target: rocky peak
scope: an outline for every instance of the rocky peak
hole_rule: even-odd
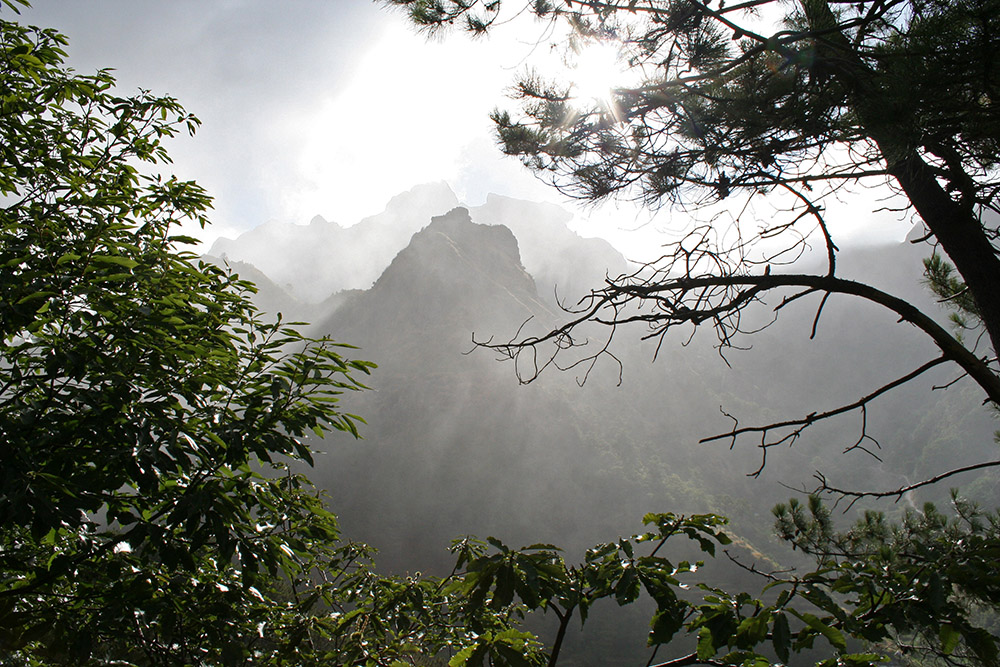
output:
[[[465,207],[456,207],[444,215],[434,217],[425,228],[413,235],[409,245],[399,253],[374,286],[375,290],[394,289],[402,285],[408,285],[412,288],[427,289],[432,285],[443,293],[501,292],[510,294],[515,293],[534,296],[534,283],[521,264],[517,241],[509,229],[502,226],[476,224]]]
[[[425,337],[431,330],[440,344],[455,352],[467,348],[473,333],[512,335],[518,325],[530,317],[548,321],[553,314],[538,298],[534,282],[521,265],[517,242],[512,232],[507,227],[474,224],[467,209],[459,207],[432,219],[426,227],[413,235],[409,245],[400,251],[370,290],[361,293],[334,313],[319,332],[348,340],[355,329],[379,333],[374,337],[368,334],[366,348],[375,349],[381,358],[393,357],[397,351],[389,346],[381,348],[379,339],[401,329],[420,330]]]

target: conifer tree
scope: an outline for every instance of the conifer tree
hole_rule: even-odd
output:
[[[613,278],[574,307],[565,324],[544,335],[490,346],[514,358],[525,353],[526,382],[559,357],[561,367],[593,362],[608,352],[609,339],[628,325],[645,327],[644,337],[661,340],[676,327],[713,328],[721,349],[736,345],[747,334],[742,315],[770,293],[777,299],[776,315],[787,304],[815,295],[817,327],[829,295],[842,294],[872,301],[928,335],[940,355],[879,388],[866,388],[856,402],[778,424],[735,427],[720,438],[764,435],[763,449],[790,440],[821,418],[863,409],[872,399],[945,363],[953,364],[981,388],[986,402],[1000,406],[997,352],[1000,347],[1000,157],[1000,4],[995,0],[822,0],[725,2],[690,0],[532,2],[527,4],[459,0],[390,0],[387,4],[405,7],[415,24],[431,31],[458,24],[476,35],[491,31],[506,10],[532,12],[540,20],[566,26],[570,50],[595,42],[616,44],[637,82],[615,89],[606,100],[577,99],[572,80],[547,80],[534,73],[518,79],[513,88],[519,109],[493,113],[500,147],[567,195],[590,202],[616,197],[636,200],[651,208],[682,211],[696,221],[689,235],[667,246],[662,259],[633,274]],[[921,224],[935,255],[926,262],[928,284],[955,308],[958,328],[950,330],[913,304],[870,285],[839,277],[837,270],[839,220],[828,216],[826,203],[835,197],[846,199],[863,188],[883,188],[898,195],[899,207]],[[797,262],[810,242],[825,247],[826,271],[801,274]],[[607,339],[595,346],[573,331],[587,321],[609,326]]]

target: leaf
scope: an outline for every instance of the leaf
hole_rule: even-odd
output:
[[[598,545],[587,551],[586,556],[586,560],[590,562],[598,560],[610,554],[617,552],[618,547],[613,543],[604,543],[599,545]]]
[[[832,662],[831,667],[869,667],[886,663],[891,660],[888,656],[877,654],[870,653],[866,654],[847,654],[839,656]]]
[[[510,604],[513,601],[515,576],[512,564],[506,563],[498,569],[495,580],[495,585],[493,597],[489,605],[492,609],[500,609]]]
[[[99,280],[95,281],[100,283],[121,282],[131,279],[134,277],[131,273],[115,273],[111,274],[100,276]]]
[[[511,647],[509,644],[499,643],[495,645],[494,649],[499,656],[503,658],[504,663],[513,667],[532,667],[532,663],[520,652]]]
[[[126,257],[109,255],[98,255],[96,254],[91,256],[91,260],[97,263],[118,265],[128,269],[132,269],[138,266],[138,262],[135,261]]]
[[[683,627],[684,619],[683,609],[677,607],[672,608],[661,609],[656,612],[651,620],[651,629],[646,643],[650,646],[669,643],[677,632]]]
[[[787,663],[789,660],[789,650],[791,643],[791,635],[789,623],[786,614],[778,612],[773,615],[772,634],[772,643],[776,654],[782,662]]]
[[[751,651],[734,651],[724,656],[721,661],[721,664],[728,665],[740,665],[740,667],[771,667],[770,661],[758,654]]]
[[[831,626],[812,614],[790,610],[796,616],[814,630],[822,635],[836,648],[841,651],[846,651],[846,642],[842,633],[837,629]]]
[[[636,600],[640,592],[640,582],[637,570],[634,566],[624,567],[621,577],[617,583],[614,590],[616,601],[621,606],[628,604]]]
[[[995,637],[985,630],[981,628],[975,628],[970,631],[965,632],[964,635],[967,646],[974,652],[979,660],[985,665],[994,665],[997,663],[998,651]]]
[[[488,644],[480,642],[470,645],[454,655],[448,663],[449,667],[463,667],[468,664],[471,667],[482,667],[483,661],[487,654],[488,648]]]
[[[39,291],[23,297],[15,303],[19,305],[38,300],[45,299],[58,295],[56,292],[48,291]]]
[[[961,638],[961,633],[950,623],[941,624],[939,631],[939,638],[941,642],[941,646],[942,652],[946,655],[950,655],[957,646]]]
[[[474,644],[464,648],[455,654],[448,662],[448,667],[463,667],[467,662],[472,653],[476,650],[477,646],[478,645]]]
[[[737,645],[743,648],[750,649],[757,646],[765,640],[768,628],[768,617],[764,614],[759,614],[742,620],[737,627],[735,640]]]
[[[707,627],[703,627],[698,631],[697,652],[698,658],[702,660],[709,660],[715,655],[716,651],[711,630]]]

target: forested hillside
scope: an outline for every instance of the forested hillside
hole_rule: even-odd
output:
[[[555,223],[547,206],[494,198],[485,207],[455,210],[427,222],[401,221],[405,229],[420,229],[370,289],[345,293],[331,315],[317,321],[323,305],[301,311],[319,333],[359,342],[364,354],[380,363],[369,392],[357,402],[368,423],[361,431],[365,440],[345,446],[311,442],[321,452],[312,478],[327,491],[349,534],[380,548],[380,566],[394,570],[439,571],[451,565],[446,546],[462,534],[494,534],[512,543],[552,542],[578,549],[636,522],[646,511],[719,512],[732,518],[734,531],[775,559],[791,555],[771,537],[770,507],[798,489],[814,489],[813,471],[856,487],[892,488],[948,464],[975,462],[991,449],[993,424],[987,412],[969,408],[969,388],[960,382],[944,391],[930,388],[954,379],[944,373],[880,399],[867,412],[867,430],[880,444],[870,447],[882,462],[861,451],[843,453],[859,436],[862,418],[857,412],[816,428],[792,447],[773,453],[760,479],[747,476],[759,466],[759,452],[751,443],[697,442],[729,427],[719,407],[749,423],[795,417],[838,404],[861,388],[874,388],[919,361],[927,345],[916,332],[869,305],[846,299],[828,303],[813,340],[809,339],[815,304],[802,303],[754,340],[753,350],[718,353],[710,336],[698,335],[689,344],[680,331],[654,357],[655,347],[619,340],[613,349],[623,366],[604,358],[582,384],[586,367],[546,374],[530,385],[518,385],[514,367],[473,342],[509,338],[527,320],[525,332],[550,327],[563,315],[522,265],[523,255],[546,257],[548,276],[570,273],[591,245]],[[849,249],[843,253],[842,272],[858,278],[878,277],[886,287],[946,316],[920,282],[920,247],[904,242],[891,247]],[[998,492],[997,477],[991,473],[957,480],[968,494],[986,500]],[[906,496],[896,508],[919,506],[924,499],[944,500],[947,488]],[[535,237],[506,231],[504,211],[513,211],[511,228],[530,231],[533,213],[544,223]],[[552,253],[540,234],[567,239]],[[621,272],[626,264],[620,259],[608,270]],[[605,273],[592,265],[591,278]],[[335,250],[350,255],[349,244]]]

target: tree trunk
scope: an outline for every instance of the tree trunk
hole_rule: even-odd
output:
[[[970,290],[990,338],[994,355],[1000,348],[1000,261],[981,224],[973,212],[966,209],[948,195],[934,176],[930,167],[913,151],[909,157],[888,167],[924,222],[937,239]]]
[[[827,0],[800,0],[810,28],[821,42],[817,55],[825,49],[837,63],[837,75],[851,92],[852,104],[863,129],[876,144],[886,164],[887,168],[963,279],[974,299],[990,340],[994,356],[1000,349],[1000,260],[972,206],[966,206],[952,198],[941,185],[930,166],[906,138],[917,134],[906,127],[911,121],[905,105],[884,99],[876,82],[879,75],[863,62],[845,35],[837,30],[837,22]]]

